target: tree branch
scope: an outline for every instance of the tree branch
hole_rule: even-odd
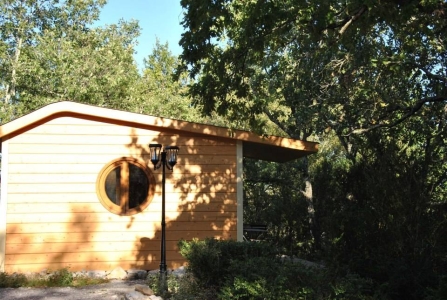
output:
[[[284,125],[283,122],[278,121],[278,120],[268,109],[264,109],[264,113],[268,116],[268,118],[282,130],[290,136],[290,134],[287,129]]]
[[[362,16],[368,9],[367,5],[362,5],[353,16],[346,16],[343,20],[336,23],[329,24],[329,25],[321,30],[322,31],[323,31],[327,29],[336,29],[341,27],[340,31],[339,29],[339,34],[342,35],[351,24]]]
[[[340,30],[339,33],[341,36],[351,24],[362,16],[368,8],[366,5],[363,5],[357,12],[357,13],[352,16],[351,17],[343,26]]]
[[[415,114],[427,103],[431,103],[447,101],[447,96],[438,96],[434,97],[429,97],[421,99],[418,101],[411,107],[404,109],[407,113],[392,123],[390,124],[380,123],[373,126],[366,128],[356,129],[344,136],[349,136],[352,134],[363,134],[379,128],[390,128],[394,127],[398,125]]]
[[[421,67],[419,67],[427,76],[428,77],[432,79],[439,80],[445,83],[447,83],[447,78],[440,75],[434,74],[429,71],[425,68]]]

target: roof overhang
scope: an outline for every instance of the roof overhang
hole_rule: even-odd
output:
[[[44,122],[59,117],[68,116],[91,119],[105,122],[150,129],[155,127],[182,132],[188,132],[230,141],[241,141],[243,144],[243,156],[246,157],[264,160],[280,162],[284,162],[292,160],[314,153],[318,152],[318,143],[304,141],[293,139],[274,136],[260,136],[251,132],[232,129],[210,125],[151,116],[72,102],[68,101],[63,101],[50,104],[1,126],[0,127],[0,138],[6,138],[17,134]]]

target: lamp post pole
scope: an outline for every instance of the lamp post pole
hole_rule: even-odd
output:
[[[161,250],[160,273],[161,289],[165,292],[167,288],[166,283],[167,268],[166,261],[166,233],[165,210],[165,170],[166,166],[169,170],[173,170],[173,168],[177,162],[177,157],[179,148],[175,146],[166,146],[161,152],[162,146],[161,144],[149,144],[150,153],[151,161],[153,164],[155,170],[162,167],[162,201],[161,232]]]
[[[161,255],[160,270],[160,274],[162,277],[163,282],[165,282],[166,276],[166,234],[165,229],[166,231],[165,212],[165,175],[166,155],[166,151],[161,152],[162,168],[162,206],[161,227],[162,232],[161,235]]]

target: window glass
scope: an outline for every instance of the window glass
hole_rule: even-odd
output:
[[[152,173],[144,162],[133,158],[124,157],[115,160],[107,164],[101,171],[98,177],[97,184],[97,193],[100,200],[105,208],[114,213],[121,215],[131,215],[144,210],[149,204],[152,199],[154,191],[154,178]]]
[[[119,190],[117,194],[117,182],[119,185],[120,179],[120,167],[116,167],[118,168],[115,168],[107,175],[105,183],[105,189],[107,197],[111,200],[114,204],[119,205],[119,194]]]
[[[129,185],[129,208],[135,208],[142,204],[146,199],[149,186],[149,182],[145,172],[138,167],[134,165],[130,165],[129,167],[130,172]]]

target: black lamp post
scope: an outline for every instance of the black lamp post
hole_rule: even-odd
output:
[[[161,227],[162,231],[161,242],[161,254],[160,271],[161,281],[163,285],[163,289],[167,288],[166,287],[166,274],[167,270],[166,261],[166,240],[165,231],[166,227],[165,216],[165,165],[169,170],[173,170],[173,168],[177,162],[177,157],[179,148],[175,146],[165,146],[162,152],[162,144],[149,144],[150,153],[151,161],[154,166],[154,171],[162,166],[162,210]]]

